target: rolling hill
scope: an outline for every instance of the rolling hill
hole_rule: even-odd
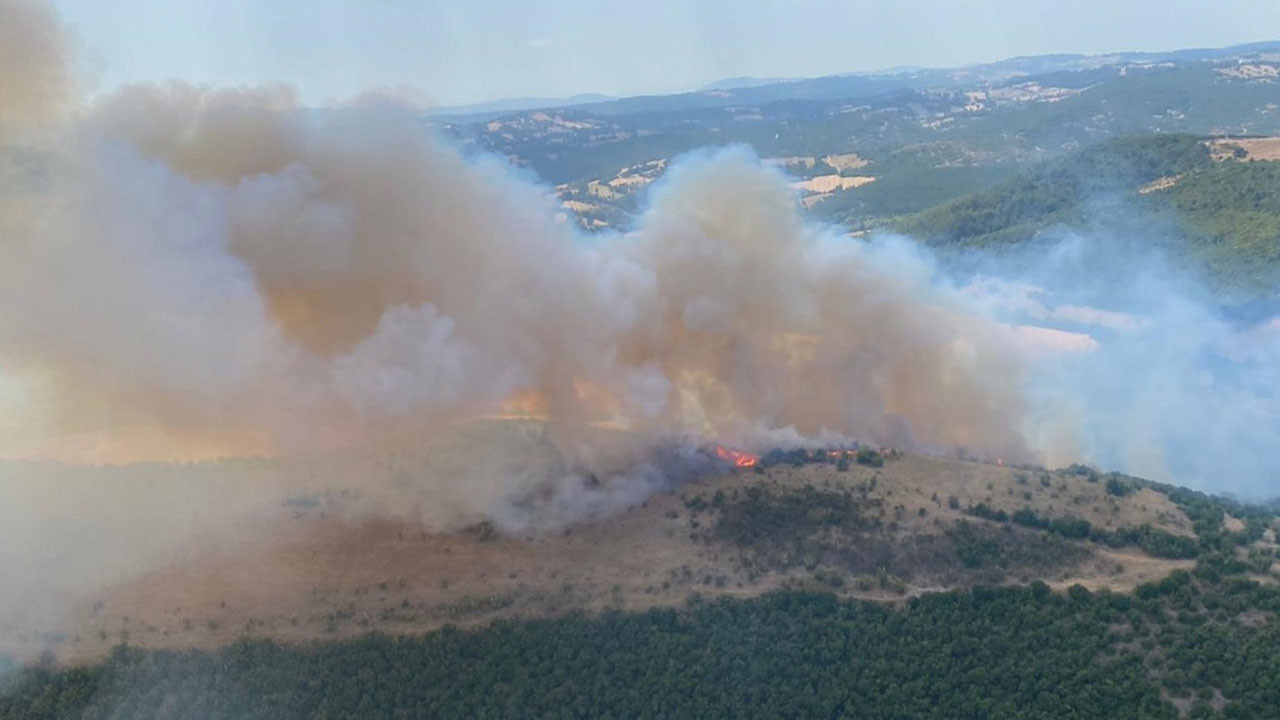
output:
[[[6,676],[0,717],[300,717],[322,715],[704,716],[743,713],[875,717],[1061,717],[1060,702],[1087,716],[1172,718],[1224,709],[1228,717],[1256,717],[1280,689],[1265,679],[1275,661],[1280,589],[1274,563],[1277,525],[1276,511],[1088,468],[1019,468],[887,451],[840,452],[795,450],[767,453],[754,465],[672,487],[618,516],[549,532],[503,535],[484,522],[452,533],[426,532],[416,523],[344,513],[345,487],[288,499],[267,517],[270,531],[207,535],[175,561],[126,578],[87,600],[63,626],[6,633],[5,646],[26,656],[45,651],[50,660]]]
[[[1269,293],[1280,279],[1280,165],[1263,152],[1252,157],[1246,147],[1269,147],[1267,139],[1217,139],[1177,134],[1131,137],[1104,142],[1050,162],[998,184],[896,221],[891,227],[935,245],[996,248],[1023,243],[1058,225],[1098,235],[1125,233],[1151,236],[1151,228],[1162,229],[1152,237],[1166,252],[1184,259],[1191,268],[1202,268],[1218,288],[1245,293]]]
[[[1280,134],[1274,89],[1280,69],[1274,42],[1220,49],[1085,56],[1072,55],[1019,58],[973,67],[935,70],[911,69],[782,81],[664,96],[649,96],[472,118],[436,118],[430,122],[464,146],[498,153],[554,185],[567,213],[588,230],[626,229],[642,199],[645,186],[663,173],[646,171],[644,183],[627,180],[643,169],[666,165],[679,155],[703,147],[742,143],[801,178],[854,175],[875,181],[832,191],[804,191],[805,206],[818,216],[857,232],[1000,183],[1038,165],[1109,139],[1156,133],[1232,136]],[[860,169],[839,169],[823,159],[851,154],[867,161]]]

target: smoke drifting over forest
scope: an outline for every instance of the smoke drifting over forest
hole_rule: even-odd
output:
[[[418,109],[375,94],[323,112],[304,108],[288,86],[220,89],[182,84],[131,87],[89,101],[76,96],[64,32],[45,8],[20,0],[0,0],[0,449],[7,457],[102,461],[163,460],[242,455],[306,456],[422,445],[469,420],[493,416],[541,417],[567,472],[549,480],[559,523],[637,501],[664,481],[653,448],[720,442],[744,448],[852,441],[1015,462],[1091,462],[1220,491],[1273,493],[1280,325],[1241,327],[1227,322],[1152,270],[1120,294],[1098,291],[1072,300],[1084,271],[1072,265],[1072,249],[1099,244],[1078,240],[1023,277],[1001,277],[997,267],[976,283],[950,281],[930,255],[905,239],[854,240],[803,219],[786,178],[741,147],[695,153],[674,163],[630,232],[588,238],[567,223],[548,189],[495,157],[465,155],[424,128]],[[517,457],[467,472],[416,470],[427,525],[443,528],[489,516],[519,528],[533,521],[500,502],[533,483]],[[586,494],[587,473],[604,478],[604,501]]]

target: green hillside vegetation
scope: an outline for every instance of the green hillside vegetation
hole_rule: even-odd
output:
[[[459,141],[507,156],[551,183],[577,189],[592,181],[608,181],[624,168],[678,156],[702,148],[746,143],[762,157],[813,157],[854,152],[872,163],[857,173],[874,175],[876,182],[831,193],[812,205],[815,216],[855,231],[871,229],[999,184],[1043,161],[1064,160],[1057,170],[1071,176],[1072,154],[1112,139],[1144,135],[1270,135],[1280,133],[1274,83],[1229,75],[1241,62],[1275,65],[1255,47],[1161,55],[1169,64],[1136,64],[1117,56],[1100,65],[1075,57],[1017,58],[990,66],[991,77],[974,67],[959,75],[950,71],[924,71],[869,77],[841,77],[769,84],[723,91],[647,97],[500,116],[480,122],[453,121],[440,127]],[[1238,217],[1221,253],[1200,258],[1214,273],[1233,282],[1261,282],[1231,262],[1233,248],[1242,244],[1253,253],[1272,228],[1266,216]],[[637,200],[624,192],[621,198],[595,198],[579,211],[585,228],[625,229],[634,218]],[[1079,223],[1078,207],[1049,216],[1004,223],[986,232],[965,231],[993,242],[1018,240],[1053,222]],[[1070,189],[1051,187],[1057,177],[1031,174],[1017,179],[1040,178],[1048,195]],[[1010,77],[1003,69],[1016,68],[1032,74]],[[1121,175],[1142,175],[1140,166]]]
[[[474,632],[449,629],[421,637],[393,638],[379,635],[303,648],[246,640],[218,652],[144,652],[121,647],[102,665],[68,670],[28,669],[10,678],[0,702],[0,718],[282,718],[511,717],[596,718],[662,717],[1055,718],[1178,718],[1180,706],[1193,718],[1268,718],[1280,704],[1280,623],[1280,589],[1239,577],[1179,572],[1160,582],[1140,587],[1133,596],[1073,588],[1053,594],[1044,583],[1004,588],[979,587],[912,599],[899,608],[800,591],[776,592],[753,600],[691,601],[687,608],[500,623]]]
[[[1188,135],[1155,135],[1110,140],[1058,159],[999,184],[899,220],[893,227],[938,246],[971,246],[992,247],[1023,242],[1058,224],[1089,231],[1115,231],[1144,226],[1165,228],[1164,248],[1206,269],[1210,278],[1223,285],[1249,289],[1265,288],[1280,279],[1280,163],[1267,161],[1212,160],[1203,138]],[[1093,212],[1098,201],[1120,202],[1121,213]]]
[[[218,651],[151,651],[119,646],[103,663],[61,669],[49,663],[0,673],[0,718],[389,718],[472,717],[476,718],[841,717],[891,720],[985,718],[1088,719],[1273,718],[1280,699],[1280,588],[1271,570],[1275,550],[1263,537],[1276,530],[1275,508],[1247,505],[1168,485],[1076,467],[1067,470],[1118,498],[1151,490],[1166,495],[1191,521],[1196,537],[1136,534],[1120,542],[1179,539],[1179,556],[1197,555],[1196,565],[1124,594],[1073,585],[1058,593],[1041,581],[1015,586],[980,585],[884,603],[862,601],[795,586],[749,599],[689,596],[684,607],[504,620],[471,630],[452,627],[422,635],[394,637],[379,634],[299,646],[246,638]],[[858,535],[878,528],[880,506],[859,493],[801,487],[790,496],[750,485],[742,491],[690,496],[684,506],[710,523],[707,540],[762,552],[814,551],[805,544],[834,533]],[[956,532],[1015,525],[1063,543],[1111,542],[1088,524],[1066,518],[1047,520],[1029,510],[1011,514],[975,506]],[[774,459],[798,467],[824,457],[791,453]],[[959,552],[964,564],[985,562],[979,546]],[[971,536],[978,545],[991,543],[991,534]],[[835,577],[821,570],[819,583]]]
[[[1190,173],[1167,190],[1149,195],[1153,205],[1173,208],[1187,237],[1191,239],[1212,274],[1232,284],[1248,287],[1263,287],[1280,279],[1280,161],[1244,162],[1228,160]]]
[[[1049,76],[1024,78],[1048,86],[1079,85],[1063,75],[1082,75],[1097,82],[1080,89],[1084,91],[1060,101],[1002,108],[976,119],[963,133],[996,145],[1027,143],[1046,148],[1065,148],[1073,144],[1082,146],[1108,139],[1147,133],[1213,135],[1236,134],[1273,134],[1280,131],[1280,116],[1267,108],[1275,100],[1275,86],[1270,83],[1227,79],[1218,75],[1214,67],[1194,64],[1186,66],[1120,74],[1113,68],[1112,80],[1102,80],[1093,73],[1057,73]]]
[[[803,566],[824,584],[842,588],[846,575],[876,577],[880,586],[900,586],[903,580],[941,577],[954,584],[999,583],[1013,573],[1048,573],[1072,566],[1089,556],[1089,549],[1048,534],[983,523],[962,522],[951,528],[899,534],[899,522],[907,514],[904,505],[887,508],[881,500],[866,495],[875,486],[870,481],[850,490],[832,490],[808,485],[784,493],[761,484],[714,494],[709,501],[701,494],[685,503],[695,518],[710,525],[701,539],[739,552],[739,563],[750,578]]]
[[[883,159],[889,152],[946,145],[977,154],[967,166],[981,166],[1052,157],[1111,138],[1147,133],[1187,133],[1203,135],[1280,133],[1280,113],[1273,112],[1274,84],[1220,76],[1218,66],[1189,61],[1176,67],[1123,68],[1119,65],[1025,76],[995,86],[1018,84],[1074,91],[1054,101],[987,102],[980,110],[966,109],[968,91],[990,91],[994,87],[978,80],[957,84],[944,72],[912,79],[903,75],[890,83],[857,81],[861,89],[846,94],[806,93],[801,82],[737,91],[737,100],[703,93],[639,98],[600,105],[579,105],[549,112],[584,127],[551,131],[527,112],[502,116],[491,130],[486,123],[445,123],[442,130],[462,140],[516,159],[555,185],[611,177],[621,168],[706,147],[738,143],[750,144],[762,157],[807,156],[852,152]],[[932,166],[943,176],[957,173],[953,163]],[[985,186],[979,176],[965,190],[972,191]]]
[[[1108,141],[1052,161],[993,187],[973,193],[901,221],[894,228],[934,243],[958,242],[969,245],[988,245],[1021,240],[1054,223],[1082,223],[1084,218],[1085,203],[1096,195],[1134,192],[1142,186],[1164,177],[1176,176],[1213,165],[1208,148],[1200,138],[1187,135],[1157,135]]]
[[[1012,160],[992,163],[982,163],[964,159],[964,145],[947,143],[923,147],[915,147],[873,155],[871,165],[859,171],[876,177],[876,181],[855,189],[836,191],[812,208],[811,214],[823,220],[841,224],[852,230],[869,229],[884,219],[917,213],[979,189],[994,185],[1011,177],[1026,169],[1026,164]]]

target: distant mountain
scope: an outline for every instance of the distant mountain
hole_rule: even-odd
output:
[[[1003,84],[1021,77],[1113,67],[1167,63],[1182,65],[1229,59],[1247,59],[1280,54],[1280,41],[1266,41],[1220,48],[1203,48],[1166,51],[1124,51],[1097,55],[1057,54],[1018,57],[955,68],[892,68],[880,71],[847,73],[810,78],[776,79],[737,77],[718,81],[692,92],[663,95],[632,96],[593,103],[589,101],[575,104],[599,115],[675,111],[765,103],[783,100],[859,100],[890,92],[926,89],[954,89]]]
[[[794,81],[797,78],[759,78],[748,76],[739,76],[720,80],[705,85],[698,89],[702,91],[741,89]]]
[[[1069,73],[1134,65],[1147,66],[1165,63],[1185,65],[1208,61],[1257,58],[1271,60],[1280,55],[1280,41],[1266,41],[1219,48],[1202,48],[1165,51],[1129,51],[1092,55],[1065,53],[1015,57],[997,61],[950,68],[897,67],[867,72],[854,72],[807,78],[763,78],[739,76],[717,80],[694,91],[665,95],[640,95],[619,98],[600,94],[579,94],[564,98],[544,97],[519,97],[472,104],[438,107],[426,115],[451,121],[484,121],[507,114],[553,108],[581,108],[596,115],[611,116],[637,113],[676,112],[793,100],[825,101],[840,100],[856,101],[889,93],[928,89],[939,90],[996,86],[1034,76]]]
[[[803,205],[815,217],[859,234],[888,225],[945,248],[981,246],[1015,249],[1055,224],[1086,228],[1105,221],[1109,232],[1181,239],[1173,251],[1207,274],[1221,289],[1268,293],[1280,280],[1280,140],[1280,115],[1275,108],[1280,75],[1280,41],[1222,48],[1021,57],[951,69],[909,68],[766,83],[759,78],[728,78],[701,92],[635,97],[487,116],[445,116],[434,124],[460,143],[502,155],[553,184],[566,212],[588,231],[625,230],[645,203],[646,188],[661,177],[672,158],[697,148],[744,144],[793,177]],[[1207,140],[1229,137],[1252,145],[1240,150],[1257,162],[1235,162],[1221,157],[1223,146]],[[1104,217],[1098,199],[1114,200],[1116,211]]]
[[[473,104],[437,107],[427,112],[428,116],[466,116],[500,114],[534,110],[555,107],[569,107],[591,103],[606,102],[615,99],[608,95],[587,93],[575,95],[565,98],[527,97],[511,98]]]

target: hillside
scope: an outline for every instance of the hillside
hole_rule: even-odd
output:
[[[1220,582],[1180,571],[1162,582],[1144,585],[1137,596],[1093,593],[1077,585],[1068,593],[1052,593],[1044,584],[1005,588],[977,588],[919,598],[900,609],[805,591],[778,592],[748,600],[693,600],[687,609],[507,622],[476,631],[452,629],[420,637],[396,638],[383,635],[300,648],[246,639],[216,653],[149,652],[121,647],[105,664],[65,671],[31,670],[9,681],[10,694],[0,695],[0,718],[107,717],[208,718],[401,717],[847,717],[902,720],[976,718],[1270,718],[1280,698],[1275,676],[1279,593],[1271,587],[1243,581]]]
[[[435,119],[436,127],[465,146],[498,153],[554,185],[567,213],[588,230],[627,228],[643,198],[643,190],[673,158],[701,147],[741,143],[803,178],[829,175],[868,177],[876,181],[833,191],[803,191],[805,206],[820,217],[859,231],[997,184],[1039,164],[1111,138],[1154,133],[1213,135],[1272,135],[1280,133],[1280,116],[1274,108],[1275,43],[1153,54],[1123,53],[1095,57],[1072,55],[1019,58],[967,68],[902,70],[784,81],[666,96],[651,96],[471,118]],[[858,169],[836,167],[825,160],[853,153],[868,162]]]
[[[969,245],[988,245],[1025,240],[1054,223],[1084,225],[1090,201],[1120,195],[1137,198],[1142,190],[1164,178],[1178,178],[1194,170],[1206,170],[1213,165],[1209,147],[1202,139],[1187,135],[1159,135],[1107,141],[1044,164],[988,189],[981,190],[899,221],[894,228],[935,244],[958,243]]]
[[[1045,517],[1081,518],[1103,531],[1149,526],[1179,537],[1192,534],[1190,521],[1168,498],[1150,489],[1122,497],[1108,494],[1104,484],[1064,472],[1046,474],[924,456],[905,456],[876,469],[855,464],[841,472],[834,463],[777,464],[761,470],[711,477],[651,498],[642,506],[607,521],[570,527],[563,532],[505,537],[482,525],[454,534],[429,533],[413,522],[361,517],[346,510],[342,487],[288,499],[277,508],[270,535],[208,536],[179,563],[142,573],[90,600],[71,626],[45,629],[43,636],[63,638],[49,649],[77,657],[98,657],[119,641],[153,647],[218,646],[246,634],[287,639],[349,635],[370,630],[410,631],[529,613],[612,607],[635,609],[683,602],[690,591],[750,596],[784,586],[822,584],[840,575],[842,594],[883,600],[980,582],[1046,580],[1127,589],[1189,563],[1183,558],[1152,558],[1127,545],[1084,547],[1067,539],[973,518],[972,507],[988,507],[1013,513],[1027,505]],[[810,511],[843,506],[847,517],[811,524]],[[960,561],[967,548],[991,542],[993,554],[970,564]],[[838,534],[830,543],[810,544],[810,535],[820,531]],[[726,517],[759,536],[721,524]],[[1014,540],[1035,537],[1037,542],[1024,546]]]
[[[1148,234],[1152,228],[1163,229],[1155,239],[1167,252],[1187,259],[1192,267],[1203,268],[1220,287],[1266,292],[1280,279],[1280,165],[1271,158],[1269,139],[1215,140],[1189,135],[1155,135],[1110,140],[1052,161],[991,187],[898,220],[891,227],[939,246],[975,246],[993,248],[1027,241],[1049,228],[1059,225],[1096,234],[1124,232]]]
[[[269,519],[270,532],[208,533],[171,563],[134,575],[86,600],[64,625],[33,630],[8,628],[2,646],[24,658],[43,652],[75,664],[111,659],[83,670],[15,674],[16,691],[0,700],[0,717],[57,717],[34,698],[50,692],[69,703],[130,701],[147,708],[167,694],[210,693],[255,707],[304,708],[321,697],[276,696],[297,672],[330,674],[361,656],[366,666],[435,663],[443,655],[476,659],[423,671],[446,685],[460,672],[489,674],[555,635],[561,651],[585,659],[572,673],[596,673],[576,643],[638,643],[626,662],[640,662],[651,653],[672,653],[674,665],[703,663],[696,650],[737,622],[756,623],[787,606],[785,625],[808,645],[846,623],[865,624],[867,653],[889,663],[914,662],[893,649],[902,622],[928,628],[946,613],[963,613],[953,637],[923,636],[910,652],[939,653],[947,643],[977,643],[992,614],[1024,613],[1045,632],[1084,633],[1069,643],[1011,635],[1022,623],[1001,624],[996,643],[1013,643],[1026,662],[1049,662],[1034,645],[1057,643],[1057,652],[1119,653],[1126,675],[1151,717],[1169,717],[1157,685],[1123,640],[1163,603],[1189,597],[1190,608],[1232,628],[1244,622],[1274,633],[1276,519],[1271,511],[1077,466],[1051,471],[914,455],[778,451],[751,468],[706,477],[657,495],[619,516],[550,533],[503,536],[486,523],[448,534],[428,533],[412,522],[361,517],[343,511],[350,494],[342,488],[286,500]],[[1219,593],[1230,593],[1226,577],[1257,594],[1257,603],[1222,616]],[[770,632],[725,649],[724,663],[762,643],[787,656]],[[238,696],[221,685],[269,666],[271,674]],[[691,645],[660,651],[665,633],[653,624],[681,626]],[[1179,675],[1163,686],[1170,699],[1209,680]],[[974,603],[971,587],[1029,583],[1032,589],[983,590],[991,603]],[[549,687],[533,667],[517,695]],[[1189,619],[1164,631],[1171,640],[1200,627]],[[459,687],[449,701],[476,708],[478,699]],[[895,714],[886,708],[875,717],[921,717],[909,704]],[[160,695],[135,696],[143,682],[165,688]],[[1009,672],[975,657],[974,672]],[[571,715],[595,715],[604,706],[587,704]],[[704,697],[708,713],[731,699]],[[1044,600],[1049,589],[1069,592],[1070,599]],[[428,689],[421,702],[446,702],[446,697]],[[616,697],[613,712],[639,707]],[[496,642],[505,652],[467,651]],[[206,676],[198,669],[210,663],[223,669]],[[195,648],[215,654],[161,654]]]

